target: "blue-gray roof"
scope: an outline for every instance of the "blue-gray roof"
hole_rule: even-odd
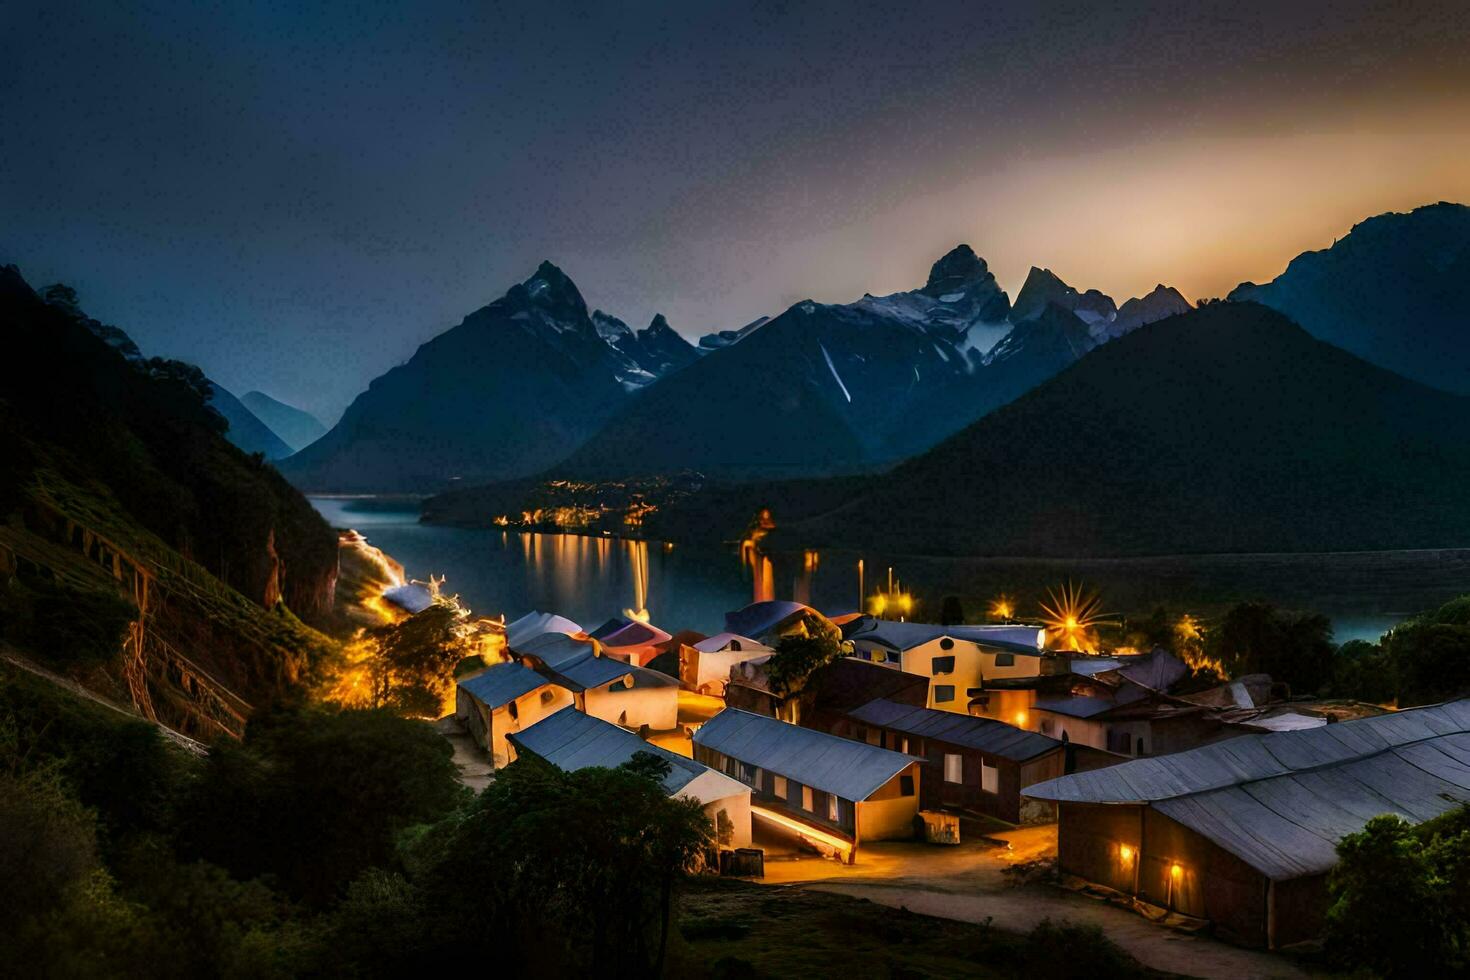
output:
[[[711,770],[706,766],[645,741],[632,732],[581,712],[569,706],[543,719],[533,726],[506,736],[518,749],[531,753],[566,771],[573,771],[590,767],[615,768],[631,760],[637,752],[647,752],[670,763],[671,770],[662,782],[666,793],[675,794],[700,775]]]
[[[492,666],[480,673],[458,682],[457,686],[467,692],[478,701],[493,709],[503,706],[549,682],[544,676],[517,663],[500,663]]]
[[[849,716],[864,723],[977,750],[987,754],[1019,762],[1023,762],[1063,748],[1062,742],[1044,735],[1023,730],[997,720],[958,714],[954,712],[897,703],[886,699],[878,699],[849,712]]]
[[[737,611],[727,613],[725,617],[726,631],[759,639],[792,617],[813,610],[804,604],[788,600],[767,600],[750,604]]]
[[[770,717],[727,707],[695,732],[692,739],[697,744],[850,801],[864,800],[912,763],[923,760],[867,744],[793,725]]]
[[[1025,788],[1026,796],[1056,801],[1109,804],[1147,804],[1241,858],[1263,874],[1277,880],[1324,872],[1336,863],[1336,843],[1377,814],[1397,813],[1412,821],[1428,820],[1470,800],[1470,699],[1307,729],[1245,735],[1171,755],[1128,761],[1112,767],[1059,777]]]
[[[1033,705],[1033,709],[1081,719],[1091,718],[1119,706],[1113,699],[1079,695],[1066,695],[1062,696],[1036,699]]]
[[[545,633],[522,645],[517,652],[537,659],[560,681],[573,690],[583,690],[600,686],[632,673],[637,669],[622,661],[599,655],[592,642],[573,638],[561,633]]]
[[[845,625],[844,637],[853,641],[871,641],[888,648],[903,651],[946,637],[972,642],[980,645],[1017,653],[1038,656],[1043,652],[1038,643],[1041,626],[966,625],[942,625],[882,620],[872,616],[864,616]]]

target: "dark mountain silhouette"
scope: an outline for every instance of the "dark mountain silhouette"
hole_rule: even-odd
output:
[[[277,400],[259,391],[251,391],[240,398],[241,403],[294,451],[300,450],[325,434],[326,428],[316,417],[305,411]]]
[[[636,390],[656,378],[651,368],[679,358],[668,336],[674,333],[660,320],[636,336],[620,321],[599,313],[595,323],[573,281],[554,265],[545,261],[529,279],[422,346],[409,361],[374,380],[325,436],[279,465],[291,480],[305,489],[339,491],[422,491],[441,488],[459,479],[478,481],[511,478],[541,471],[576,449]],[[629,338],[642,360],[628,353]]]
[[[887,474],[865,482],[866,492],[828,513],[781,526],[772,544],[874,548],[891,553],[1066,556],[1105,556],[1246,551],[1277,552],[1468,546],[1470,530],[1470,399],[1430,389],[1313,338],[1279,313],[1254,303],[1220,303],[1145,326],[1099,349],[1046,383]]]
[[[122,663],[105,665],[100,683],[111,683],[145,712],[184,730],[208,735],[241,729],[240,698],[261,706],[303,676],[326,641],[296,618],[321,623],[331,612],[337,568],[337,537],[306,500],[269,465],[228,443],[223,418],[206,404],[212,385],[197,368],[180,362],[142,358],[120,330],[95,331],[73,301],[70,309],[37,297],[14,267],[2,267],[0,276],[0,449],[0,631],[42,615],[59,603],[73,615],[95,603],[133,602],[133,625]]]
[[[239,399],[223,387],[212,381],[208,383],[210,388],[209,406],[222,415],[229,425],[225,434],[229,441],[247,453],[259,453],[269,460],[279,460],[291,455],[294,449]]]
[[[1281,275],[1267,284],[1244,283],[1229,294],[1232,299],[1257,301],[1282,311],[1315,336],[1408,377],[1445,390],[1470,395],[1470,206],[1441,202],[1404,213],[1387,213],[1362,221],[1329,249],[1299,254]]]

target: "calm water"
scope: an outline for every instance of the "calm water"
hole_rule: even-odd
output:
[[[1160,603],[1210,616],[1243,599],[1262,598],[1284,607],[1321,611],[1332,617],[1338,639],[1375,638],[1399,620],[1470,590],[1470,551],[1458,550],[1291,556],[1268,555],[1202,556],[1115,560],[926,559],[837,552],[764,558],[744,556],[734,547],[678,546],[581,536],[422,526],[412,505],[368,499],[313,498],[314,505],[336,527],[353,527],[402,564],[411,578],[446,575],[445,590],[456,593],[476,613],[513,619],[532,609],[559,612],[590,628],[625,609],[647,608],[654,622],[672,632],[687,628],[710,634],[722,630],[724,613],[760,598],[796,598],[835,614],[858,606],[857,560],[863,558],[870,593],[890,567],[920,602],[919,617],[952,592],[974,603],[1003,592],[1016,598],[1023,614],[1050,588],[1071,579],[1101,593],[1106,611],[1141,615]]]

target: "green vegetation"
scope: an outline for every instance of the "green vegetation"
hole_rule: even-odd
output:
[[[780,694],[799,693],[813,672],[830,663],[842,655],[842,644],[836,636],[820,633],[808,635],[795,634],[781,638],[776,645],[776,653],[766,662],[765,669],[773,691]]]
[[[1329,689],[1333,695],[1384,703],[1393,702],[1402,707],[1436,703],[1470,693],[1470,595],[1447,602],[1437,609],[1401,623],[1385,634],[1377,645],[1360,641],[1342,645],[1335,658]]]
[[[1361,832],[1346,836],[1338,846],[1340,861],[1329,877],[1330,904],[1326,949],[1332,961],[1343,968],[1364,969],[1388,978],[1462,974],[1470,968],[1470,807],[1464,807],[1416,827],[1391,814],[1372,818]]]
[[[1269,674],[1275,681],[1287,684],[1294,693],[1311,694],[1320,689],[1331,674],[1334,651],[1331,622],[1321,614],[1285,613],[1266,603],[1247,602],[1235,606],[1206,636],[1206,649],[1212,658],[1222,664],[1230,677],[1256,673]]]

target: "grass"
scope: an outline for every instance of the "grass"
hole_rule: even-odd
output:
[[[1028,936],[1011,933],[986,925],[940,919],[878,905],[853,897],[786,886],[773,887],[726,879],[703,878],[690,881],[681,898],[679,915],[670,946],[669,976],[718,978],[839,976],[847,980],[871,978],[1025,977],[1030,980],[1071,977],[1156,977],[1162,975],[1140,966],[1093,928],[1045,923]]]

